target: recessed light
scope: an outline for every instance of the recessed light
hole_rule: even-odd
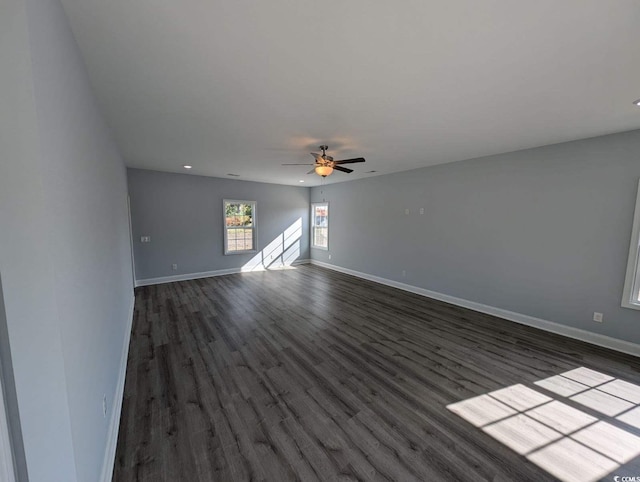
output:
[[[189,165],[183,165],[182,167],[186,169],[192,169],[193,166]]]
[[[303,183],[306,181],[302,180],[299,180],[299,183]]]
[[[635,105],[640,107],[640,99],[637,100],[633,102]]]

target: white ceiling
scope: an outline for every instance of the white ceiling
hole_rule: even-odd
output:
[[[282,167],[283,162],[313,162],[310,152],[326,141],[334,158],[365,156],[366,164],[356,164],[354,174],[335,173],[326,180],[334,182],[386,173],[610,133],[640,128],[640,109],[631,103],[640,97],[640,3],[636,0],[394,0],[179,0],[62,0],[86,61],[99,102],[128,166],[184,173],[183,164],[195,165],[191,173],[221,177],[233,172],[243,179],[296,185],[303,178],[308,186],[320,183],[318,175],[305,175],[311,166]]]

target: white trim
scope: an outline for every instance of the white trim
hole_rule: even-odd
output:
[[[132,220],[131,213],[131,208],[130,197],[131,196],[127,195],[127,208],[129,228],[130,240],[131,265],[132,273],[132,282],[135,284],[136,275],[135,270],[134,245],[133,236]]]
[[[638,289],[639,270],[640,254],[640,182],[639,183],[634,214],[634,218],[628,258],[622,301],[622,307],[640,310],[640,304],[632,302],[633,291]]]
[[[190,273],[178,275],[144,279],[140,280],[136,280],[135,286],[137,287],[154,285],[181,281],[185,281],[205,278],[221,276],[232,274],[242,273],[243,271],[241,267],[226,269],[204,272]],[[301,259],[293,262],[292,265],[308,264],[311,260],[307,259]]]
[[[329,241],[330,231],[329,227],[330,219],[330,211],[329,202],[325,201],[321,202],[315,202],[311,203],[310,216],[310,249],[316,249],[325,251],[329,251]],[[327,212],[329,213],[327,216],[327,247],[318,246],[314,244],[316,226],[315,225],[315,206],[324,206],[327,205]]]
[[[120,364],[120,371],[115,394],[112,404],[112,411],[109,423],[107,443],[100,480],[102,482],[111,482],[113,475],[120,422],[126,375],[129,347],[134,315],[135,301],[135,295],[132,293],[131,305],[126,330],[124,343],[122,349]]]
[[[135,287],[154,285],[174,282],[191,280],[212,277],[225,275],[239,273],[241,272],[241,268],[231,268],[229,269],[225,269],[205,272],[191,273],[169,276],[136,280]]]
[[[223,214],[222,218],[223,226],[224,250],[224,255],[236,255],[258,253],[257,214],[257,201],[227,199],[223,199]],[[250,250],[237,250],[229,251],[228,246],[228,228],[226,224],[226,205],[229,204],[252,204],[252,225],[249,227],[252,231],[252,236],[254,249]],[[247,230],[247,227],[242,228]]]
[[[599,334],[519,313],[459,298],[384,278],[312,259],[310,264],[319,266],[392,287],[480,312],[571,338],[624,353],[640,357],[640,345]]]

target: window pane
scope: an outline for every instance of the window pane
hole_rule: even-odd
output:
[[[314,226],[326,226],[328,218],[328,209],[327,205],[315,205],[314,208]]]
[[[321,247],[328,247],[328,228],[321,228],[319,227],[314,229],[314,245]]]
[[[237,231],[234,229],[227,229],[227,249],[230,251],[235,251],[237,248]]]
[[[250,229],[246,229],[245,231],[244,229],[243,248],[245,250],[252,250],[253,248],[253,231]]]
[[[225,210],[226,217],[227,216],[233,216],[239,214],[238,209],[239,208],[238,204],[230,203],[226,203]]]
[[[253,229],[249,228],[250,229],[243,228],[231,227],[227,229],[227,252],[236,251],[240,251],[253,250],[254,248],[253,238],[254,234]]]
[[[225,203],[225,218],[227,226],[249,226],[253,225],[253,204],[245,203]]]

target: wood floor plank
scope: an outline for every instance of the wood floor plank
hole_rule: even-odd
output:
[[[582,366],[640,386],[640,360],[636,358],[325,269],[306,265],[289,270],[248,273],[137,288],[126,381],[113,481],[306,481],[387,480],[409,481],[510,480],[542,482],[556,478],[489,434],[509,434],[511,438],[513,426],[478,427],[446,407],[514,385],[535,391],[638,437],[640,429],[553,391],[553,384],[538,386],[535,382]],[[616,473],[627,476],[637,469],[640,453],[626,464],[620,463]],[[547,460],[551,444],[531,459]],[[576,445],[572,438],[562,449]]]

